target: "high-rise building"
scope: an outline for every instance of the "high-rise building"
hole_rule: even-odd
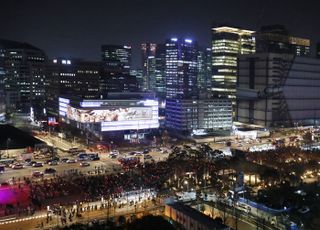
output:
[[[206,90],[207,75],[211,68],[211,63],[207,66],[211,59],[210,50],[200,50],[196,43],[189,39],[179,39],[173,38],[166,42],[166,66],[165,70],[166,76],[166,87],[165,124],[168,129],[172,130],[184,135],[206,135],[218,131],[230,131],[232,124],[232,108],[231,101],[227,98],[207,99]]]
[[[130,73],[131,63],[131,46],[123,45],[102,45],[101,49],[102,55],[102,57],[103,67],[105,71],[119,73],[129,74]]]
[[[223,97],[230,98],[235,106],[236,99],[237,69],[237,58],[239,54],[249,54],[255,52],[255,40],[253,36],[254,31],[231,27],[225,26],[218,27],[212,28],[212,69],[211,90],[214,97]]]
[[[100,90],[103,97],[104,98],[106,98],[109,92],[138,92],[139,90],[139,84],[137,80],[136,76],[130,75],[131,74],[116,73],[104,72],[104,70],[101,74],[100,83]]]
[[[147,90],[145,89],[144,85],[145,85],[144,81],[143,70],[141,69],[131,69],[130,71],[130,75],[135,77],[138,84],[138,90],[139,92],[143,92]]]
[[[144,89],[146,90],[150,90],[150,82],[149,84],[150,78],[150,69],[154,67],[151,62],[150,64],[148,59],[155,58],[156,55],[157,45],[158,44],[152,43],[143,43],[141,44],[142,58],[142,67],[144,82]]]
[[[208,90],[210,91],[211,84],[212,66],[212,55],[211,48],[208,48],[204,49],[199,49],[198,52],[198,62],[197,60],[198,66],[198,80],[197,78],[199,93],[199,97],[202,98],[208,98]]]
[[[197,86],[198,68],[197,63],[198,47],[196,42],[190,39],[182,39],[172,38],[167,41],[165,45],[166,55],[166,66],[165,70],[166,82],[166,98],[178,98],[183,99],[198,98],[198,84]]]
[[[237,113],[238,121],[248,123],[269,127],[304,125],[320,125],[320,93],[319,89],[320,85],[320,59],[304,57],[298,57],[293,54],[262,53],[258,54],[244,55],[239,58],[239,69],[237,97],[238,101],[237,106]]]
[[[145,89],[151,91],[155,92],[158,98],[165,98],[166,89],[165,82],[165,68],[166,60],[165,45],[160,44],[145,43],[141,45],[142,51],[143,73],[145,85]]]
[[[267,26],[263,26],[255,35],[256,39],[256,53],[269,53],[292,54],[298,56],[310,56],[310,40],[308,39],[291,36],[288,31],[284,26],[280,25],[271,25]]]
[[[101,49],[102,51],[102,69],[100,81],[100,90],[104,99],[109,92],[135,92],[139,91],[139,85],[136,76],[130,75],[131,65],[131,46],[123,45],[102,45]]]
[[[0,121],[4,121],[5,119],[6,110],[5,89],[5,68],[4,63],[5,65],[5,58],[4,60],[5,54],[5,46],[4,48],[0,42]]]
[[[49,115],[58,116],[58,101],[59,97],[68,95],[73,96],[79,97],[85,99],[95,99],[100,98],[100,90],[99,86],[101,63],[99,62],[94,62],[84,61],[77,59],[55,58],[48,63],[48,65],[46,84],[47,106],[47,111]]]
[[[5,86],[4,91],[5,89],[6,108],[7,112],[19,112],[28,113],[32,110],[36,113],[42,113],[44,107],[45,95],[45,69],[46,55],[42,50],[29,44],[6,40],[0,40],[1,57],[0,78],[1,76],[0,82],[4,82]]]

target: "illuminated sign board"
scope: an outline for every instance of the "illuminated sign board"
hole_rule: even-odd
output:
[[[152,107],[137,107],[121,108],[113,109],[93,110],[89,109],[87,110],[79,109],[68,106],[67,109],[67,118],[73,120],[83,123],[98,123],[102,122],[123,121],[148,120],[152,119],[153,114],[152,111]]]
[[[158,101],[154,100],[149,100],[132,101],[121,100],[99,101],[100,100],[92,101],[86,101],[80,102],[80,108],[76,108],[70,105],[70,100],[62,98],[59,98],[59,114],[63,117],[81,123],[101,123],[101,131],[133,130],[157,128],[159,127],[158,106]]]

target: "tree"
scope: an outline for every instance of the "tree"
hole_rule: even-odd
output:
[[[130,224],[128,224],[126,229],[133,230],[147,230],[151,229],[155,230],[159,229],[160,230],[164,229],[169,230],[174,230],[175,228],[167,221],[162,217],[160,216],[156,216],[148,215],[134,221]]]

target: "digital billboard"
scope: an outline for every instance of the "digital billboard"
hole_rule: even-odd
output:
[[[154,100],[104,100],[86,101],[80,102],[80,106],[78,109],[70,104],[70,99],[59,98],[59,113],[62,117],[81,123],[93,123],[100,124],[101,131],[111,131],[130,130],[159,128],[158,113],[158,101]]]
[[[92,110],[87,110],[79,109],[68,106],[67,109],[67,118],[73,120],[83,123],[98,123],[102,122],[123,121],[130,121],[145,120],[151,120],[153,115],[151,107],[141,107],[119,108],[112,109]]]

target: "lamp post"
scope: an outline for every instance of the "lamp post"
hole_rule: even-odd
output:
[[[189,184],[187,180],[185,180],[184,183],[187,187],[187,191],[189,191]]]
[[[7,146],[7,158],[9,158],[9,144],[11,141],[10,137],[9,139],[8,137],[6,142]]]

